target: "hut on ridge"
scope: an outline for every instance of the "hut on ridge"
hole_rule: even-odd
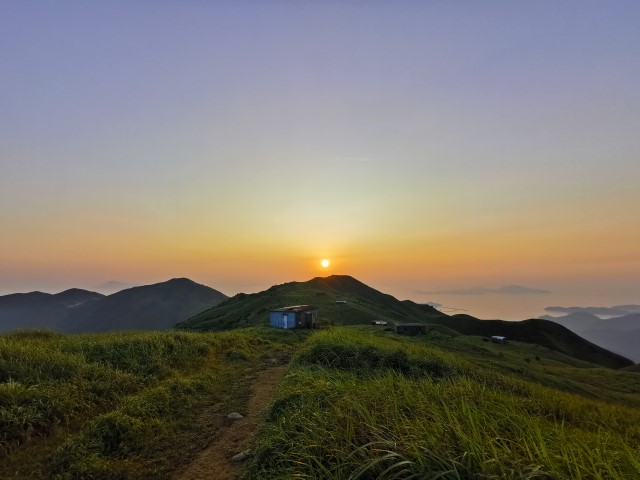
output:
[[[316,324],[318,311],[317,307],[309,305],[296,305],[275,309],[270,311],[270,326],[277,328],[287,329],[302,328],[312,329],[316,327]]]

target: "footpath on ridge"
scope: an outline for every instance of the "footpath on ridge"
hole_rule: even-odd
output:
[[[198,454],[192,462],[172,476],[172,480],[225,480],[237,478],[243,469],[244,461],[233,460],[233,457],[252,448],[258,426],[262,421],[276,389],[289,367],[289,363],[282,365],[271,365],[259,372],[252,383],[249,396],[243,417],[235,420],[230,419],[225,415],[218,414],[220,428],[211,442],[203,451]]]

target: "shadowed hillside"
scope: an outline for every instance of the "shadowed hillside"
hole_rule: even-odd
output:
[[[630,360],[607,350],[584,339],[563,326],[547,320],[533,319],[516,322],[497,320],[479,320],[468,315],[455,315],[436,321],[466,335],[478,335],[482,336],[503,335],[513,340],[541,345],[566,354],[578,359],[594,363],[611,368],[620,368],[634,364]]]
[[[70,290],[54,295],[37,292],[0,297],[0,329],[5,331],[21,328],[49,328],[65,332],[97,332],[119,330],[161,330],[170,328],[180,321],[227,298],[226,296],[218,291],[185,278],[179,278],[160,283],[127,289],[108,296],[76,289]]]
[[[77,308],[83,304],[95,302],[105,297],[101,294],[80,289],[71,289],[55,294],[51,294],[40,292],[20,293],[0,296],[0,331],[7,331],[19,328],[27,328],[40,327],[55,328],[61,320],[68,316],[70,310]]]
[[[540,319],[552,321],[566,327],[575,332],[601,322],[600,318],[594,314],[586,312],[574,312],[561,317],[555,317],[548,315],[539,316]]]
[[[161,330],[170,328],[183,319],[201,310],[226,299],[225,295],[218,291],[185,278],[178,278],[161,283],[127,289],[106,297],[100,301],[79,309],[60,329],[72,332],[95,332],[132,329],[141,330]]]
[[[610,319],[602,319],[592,314],[579,311],[560,317],[543,316],[543,318],[565,326],[577,334],[588,340],[620,354],[628,357],[635,361],[640,361],[640,313],[632,313]]]

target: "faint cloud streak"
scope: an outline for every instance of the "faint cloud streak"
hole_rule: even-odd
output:
[[[480,287],[463,288],[447,290],[425,291],[416,291],[417,294],[431,295],[435,294],[456,295],[491,295],[495,294],[500,295],[544,295],[552,293],[551,291],[515,285],[510,285],[496,288]]]

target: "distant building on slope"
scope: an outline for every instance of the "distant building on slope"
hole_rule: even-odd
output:
[[[426,333],[426,325],[418,323],[396,323],[394,326],[394,332],[399,334],[403,334],[414,335],[421,333]]]
[[[493,343],[504,344],[508,343],[508,341],[506,337],[502,336],[493,336],[492,335],[491,340]]]
[[[287,329],[302,328],[315,328],[316,324],[318,311],[317,307],[309,305],[298,305],[279,308],[270,311],[270,326],[277,328]]]

